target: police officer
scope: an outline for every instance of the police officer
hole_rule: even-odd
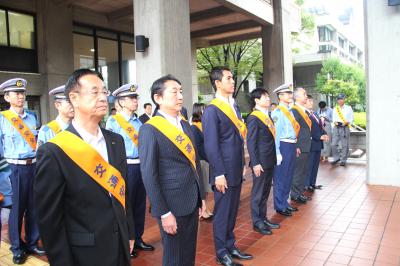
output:
[[[128,168],[127,183],[127,188],[129,192],[135,226],[135,244],[131,256],[132,258],[137,256],[136,250],[153,251],[154,247],[144,242],[142,238],[144,229],[146,202],[146,191],[143,183],[140,168],[140,161],[138,151],[138,133],[142,124],[134,113],[138,107],[138,86],[134,84],[126,84],[111,93],[116,99],[117,104],[119,104],[121,108],[115,116],[110,116],[106,124],[106,129],[110,130],[121,135],[124,139],[125,144]]]
[[[345,166],[347,161],[349,151],[350,125],[354,119],[353,111],[351,106],[345,104],[345,95],[340,93],[337,97],[337,101],[338,105],[334,109],[332,118],[334,126],[332,133],[332,144],[333,162],[330,163],[335,166],[340,160],[340,166]]]
[[[55,107],[58,111],[58,115],[55,120],[52,121],[45,125],[39,130],[38,137],[37,147],[51,139],[58,133],[66,129],[69,125],[74,116],[74,111],[72,106],[66,97],[64,93],[65,89],[65,85],[63,85],[52,89],[49,93],[49,95],[54,97],[55,103]]]
[[[2,112],[0,116],[0,139],[2,143],[4,156],[9,164],[11,168],[12,173],[10,177],[13,194],[12,198],[13,206],[10,212],[9,223],[9,236],[11,244],[11,250],[13,253],[13,262],[16,264],[24,264],[26,257],[26,253],[31,254],[44,255],[44,251],[38,248],[37,243],[39,238],[39,234],[33,202],[33,185],[36,162],[36,118],[32,113],[24,110],[26,86],[28,82],[21,78],[15,78],[6,81],[0,85],[0,90],[4,91],[4,98],[10,105],[10,109]],[[21,234],[22,221],[25,216],[25,241],[22,241]]]
[[[279,100],[279,104],[275,110],[273,111],[271,115],[276,127],[275,143],[277,160],[277,166],[275,170],[274,183],[274,207],[277,213],[286,216],[292,216],[292,212],[297,210],[297,208],[290,205],[287,200],[289,196],[290,189],[293,177],[295,164],[297,135],[299,130],[299,126],[293,115],[289,110],[289,106],[292,102],[293,98],[293,88],[291,84],[283,84],[274,90]]]

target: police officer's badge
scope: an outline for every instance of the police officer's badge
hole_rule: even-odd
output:
[[[16,80],[16,86],[19,87],[23,87],[23,83],[22,80],[18,80],[17,82]]]
[[[134,86],[136,85],[132,85],[130,88],[131,93],[132,92],[136,92],[137,88]]]
[[[274,117],[273,120],[275,124],[278,120],[278,117]]]

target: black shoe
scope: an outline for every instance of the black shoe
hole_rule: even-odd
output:
[[[312,198],[308,196],[302,195],[300,195],[299,198],[301,198],[303,200],[308,201],[312,200]]]
[[[27,249],[26,252],[27,254],[31,254],[40,256],[44,256],[46,254],[44,250],[38,247],[36,247],[32,249]]]
[[[277,223],[273,223],[266,219],[263,221],[265,225],[266,225],[271,229],[279,229],[280,227],[281,226]]]
[[[240,250],[236,248],[230,251],[230,255],[234,258],[240,259],[243,260],[249,260],[253,259],[253,256],[251,255],[240,251]]]
[[[130,258],[134,258],[138,257],[138,255],[135,248],[134,247],[130,255]]]
[[[315,189],[314,190],[313,186],[308,186],[307,188],[306,186],[306,191],[313,193]]]
[[[297,203],[302,204],[306,204],[307,202],[307,200],[305,200],[299,197],[291,197],[291,200]]]
[[[24,252],[19,252],[21,253],[17,253],[13,254],[13,263],[16,264],[24,264],[26,259],[26,256]]]
[[[253,229],[257,232],[258,232],[263,235],[271,235],[272,233],[272,232],[268,226],[264,223],[262,222],[257,223],[259,224],[253,225]]]
[[[323,186],[321,185],[313,185],[311,186],[313,189],[317,189],[321,190]]]
[[[291,211],[290,211],[286,209],[284,210],[276,210],[276,212],[284,216],[292,216],[292,215]]]
[[[333,161],[332,160],[331,165],[335,165],[341,160],[339,159]]]
[[[230,255],[227,254],[221,258],[216,257],[216,262],[221,265],[228,266],[243,266],[242,264],[236,263],[233,261]]]
[[[340,162],[340,166],[346,166],[346,162]]]
[[[286,210],[291,211],[289,212],[293,212],[298,211],[298,208],[297,207],[289,206],[289,208],[288,206]]]
[[[145,251],[153,251],[155,248],[151,245],[148,244],[143,241],[137,244],[135,242],[134,248],[137,249]]]

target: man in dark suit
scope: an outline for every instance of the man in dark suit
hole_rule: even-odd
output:
[[[298,136],[296,147],[297,156],[295,160],[295,168],[292,182],[291,187],[291,199],[298,203],[305,204],[310,198],[303,195],[304,189],[305,180],[308,174],[308,159],[311,147],[311,123],[310,119],[308,115],[308,110],[306,110],[305,105],[307,102],[307,95],[305,89],[301,88],[295,88],[294,93],[295,104],[291,109],[294,116],[296,120],[300,126],[300,130]]]
[[[151,98],[159,107],[157,114],[141,127],[139,133],[139,154],[144,185],[151,204],[151,213],[158,221],[164,250],[163,257],[163,265],[189,266],[195,264],[196,244],[199,216],[204,214],[205,207],[204,194],[200,164],[196,153],[195,140],[188,123],[180,118],[180,112],[183,102],[181,82],[171,75],[167,75],[155,81],[151,88]]]
[[[255,110],[247,117],[247,147],[250,158],[250,165],[253,175],[253,182],[251,196],[251,213],[254,230],[264,235],[272,235],[271,229],[278,229],[280,226],[267,220],[267,201],[270,193],[272,180],[276,163],[275,138],[275,128],[273,122],[269,116],[268,109],[270,105],[270,100],[268,92],[262,88],[257,88],[250,93],[251,103]]]
[[[320,189],[322,187],[316,185],[316,182],[319,165],[321,153],[321,151],[323,148],[323,141],[329,141],[329,137],[323,128],[322,122],[317,114],[313,112],[312,107],[313,109],[313,99],[311,95],[307,95],[307,101],[306,108],[308,109],[309,113],[310,120],[312,121],[311,134],[311,148],[309,156],[308,171],[306,180],[305,185],[308,191],[313,192],[316,188]]]
[[[143,125],[145,123],[152,117],[152,107],[151,103],[145,103],[144,106],[144,112],[139,118],[139,119]]]
[[[222,67],[216,67],[211,71],[210,78],[211,83],[216,92],[216,97],[205,110],[203,117],[204,147],[210,166],[210,182],[213,187],[215,204],[214,211],[213,227],[214,235],[214,242],[216,250],[217,262],[226,266],[242,265],[233,261],[232,257],[240,259],[252,259],[252,256],[244,253],[238,249],[235,243],[234,229],[240,200],[240,195],[243,178],[244,156],[244,141],[246,128],[242,120],[240,111],[232,96],[234,91],[234,82],[232,73],[228,68]]]
[[[37,170],[34,189],[40,233],[50,264],[56,266],[95,265],[110,266],[125,266],[130,265],[130,252],[133,248],[134,230],[129,200],[125,201],[128,196],[124,185],[127,172],[124,143],[121,136],[99,127],[98,124],[107,112],[108,108],[107,99],[109,92],[105,87],[103,81],[98,73],[88,69],[79,69],[74,72],[67,81],[65,93],[75,110],[75,117],[70,126],[50,141],[39,147],[37,154]],[[81,160],[83,155],[86,160]]]

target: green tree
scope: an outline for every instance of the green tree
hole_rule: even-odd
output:
[[[303,49],[307,50],[311,48],[311,45],[306,40],[310,40],[314,32],[316,26],[315,19],[314,15],[308,12],[302,8],[303,4],[304,4],[304,0],[296,0],[295,2],[301,9],[301,27],[299,32],[293,32],[291,33],[292,39],[292,52],[294,53],[298,53]],[[304,38],[301,37],[306,37]]]
[[[225,66],[231,69],[235,82],[235,91],[233,96],[236,97],[244,83],[250,77],[254,75],[256,79],[260,79],[263,70],[262,61],[262,51],[261,42],[258,38],[253,40],[250,40],[203,48],[197,50],[197,66],[199,73],[199,77],[209,75],[213,67],[220,66]]]

